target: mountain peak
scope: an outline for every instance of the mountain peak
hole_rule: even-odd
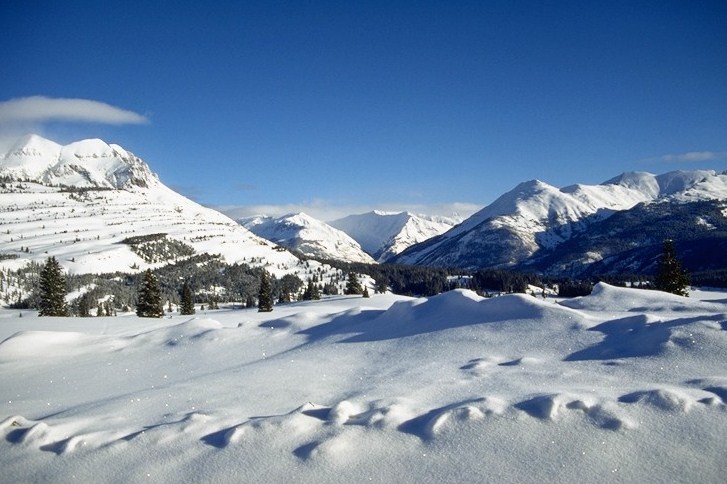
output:
[[[659,175],[643,172],[627,172],[599,185],[574,185],[560,189],[536,180],[523,182],[442,236],[409,249],[393,261],[401,263],[467,267],[475,268],[516,266],[523,263],[538,252],[546,253],[582,234],[587,234],[589,228],[606,220],[615,213],[628,211],[643,205],[727,200],[727,177],[708,170],[690,171],[675,171]],[[596,249],[583,256],[584,265],[602,257]]]
[[[35,134],[30,133],[18,138],[11,148],[6,154],[5,157],[15,153],[24,153],[30,155],[41,155],[45,153],[53,153],[58,151],[62,147],[59,144]]]
[[[0,175],[12,179],[33,181],[48,185],[126,189],[134,187],[147,187],[157,182],[158,178],[141,159],[117,145],[111,145],[100,139],[86,139],[63,146],[37,135],[31,134],[21,137],[6,154],[0,158]]]
[[[237,220],[241,225],[259,236],[289,249],[301,252],[307,256],[316,258],[344,260],[354,262],[373,263],[374,261],[369,255],[365,253],[359,244],[345,233],[333,227],[302,212],[288,214],[279,218],[263,217],[253,217]]]
[[[357,215],[351,215],[334,221],[329,224],[346,233],[359,243],[367,253],[373,256],[380,262],[384,262],[413,244],[421,242],[452,228],[453,223],[422,218],[405,211],[398,212],[375,211]]]
[[[79,158],[90,157],[104,157],[113,156],[115,152],[107,142],[97,138],[81,140],[71,143],[63,147],[63,150],[68,152]]]
[[[719,176],[714,170],[693,170],[691,171],[672,171],[660,175],[656,175],[646,172],[626,172],[608,181],[603,183],[603,185],[617,185],[640,191],[652,199],[667,197],[681,194],[693,188],[699,184],[714,177]]]

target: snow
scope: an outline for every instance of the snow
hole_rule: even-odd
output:
[[[345,233],[304,213],[300,212],[286,215],[278,218],[259,216],[242,219],[238,221],[242,226],[259,236],[293,250],[299,251],[306,256],[314,258],[341,260],[352,262],[374,263],[373,258],[366,253],[357,242]]]
[[[378,262],[384,262],[413,245],[422,242],[445,232],[461,221],[455,217],[450,218],[440,217],[428,217],[424,215],[415,215],[408,212],[389,212],[374,210],[374,211],[362,214],[352,215],[330,222],[331,226],[344,232],[357,241],[367,253],[377,258]]]
[[[19,179],[37,179],[59,158],[62,146],[36,135],[28,135],[19,139],[15,144],[4,156],[0,157],[0,174],[13,176]]]
[[[416,247],[397,258],[396,262],[414,264],[426,262],[431,265],[467,265],[468,254],[476,254],[482,251],[480,243],[490,237],[501,238],[497,233],[504,230],[517,236],[522,251],[512,262],[518,262],[532,255],[541,248],[553,248],[573,235],[588,229],[591,222],[601,221],[617,211],[628,210],[640,203],[664,202],[668,201],[685,202],[727,199],[727,174],[719,174],[711,170],[696,170],[692,171],[676,171],[658,175],[642,172],[628,172],[599,185],[574,185],[562,188],[557,188],[538,180],[523,182],[430,243]],[[458,247],[452,247],[453,240],[457,242]]]
[[[417,299],[386,294],[369,297],[338,297],[276,306],[272,313],[225,308],[186,316],[142,320],[133,315],[97,318],[38,318],[34,312],[0,311],[0,464],[7,482],[126,482],[143,480],[147,482],[488,482],[722,482],[727,468],[727,360],[727,293],[692,290],[690,298],[599,284],[590,296],[561,301],[516,294],[486,299],[464,289]]]
[[[18,258],[0,261],[0,268],[17,269],[30,261],[43,262],[50,256],[56,257],[65,270],[78,274],[89,273],[132,272],[162,265],[169,261],[151,263],[145,261],[122,241],[130,237],[162,233],[193,248],[196,254],[218,254],[228,263],[243,262],[253,265],[262,265],[277,276],[304,273],[297,257],[286,251],[275,250],[275,245],[253,234],[223,214],[200,205],[178,194],[164,185],[142,160],[118,146],[97,139],[81,141],[63,146],[35,135],[23,137],[0,161],[0,176],[10,176],[13,180],[0,186],[0,253],[14,255]],[[64,189],[62,185],[87,188],[76,192]],[[311,262],[315,269],[321,264]]]
[[[19,139],[15,146],[0,158],[0,175],[20,181],[33,181],[56,186],[62,185],[67,186],[123,189],[138,186],[149,187],[158,183],[158,178],[142,160],[117,145],[110,145],[99,139],[84,140],[62,146],[36,135],[29,135]]]

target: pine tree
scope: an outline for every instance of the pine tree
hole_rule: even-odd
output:
[[[655,283],[656,289],[662,291],[671,293],[682,296],[688,297],[688,288],[690,281],[689,273],[682,269],[681,262],[677,259],[675,248],[672,240],[668,239],[664,241],[662,254],[659,261]]]
[[[39,316],[67,316],[67,310],[65,300],[66,291],[65,286],[65,282],[60,265],[54,257],[50,257],[46,262],[40,274],[39,286],[40,290]]]
[[[190,315],[195,314],[195,310],[193,300],[193,295],[189,284],[185,281],[182,288],[181,295],[180,314],[185,315]]]
[[[137,316],[142,317],[158,318],[163,317],[164,313],[160,290],[156,276],[148,269],[144,274],[142,282],[138,292],[138,297],[136,307],[136,312]]]
[[[210,310],[214,310],[219,309],[218,301],[216,296],[211,296],[209,300],[208,309]]]
[[[77,301],[77,307],[76,314],[81,317],[89,317],[91,308],[91,295],[88,293],[84,293]]]
[[[260,277],[260,285],[258,299],[258,312],[269,312],[273,310],[273,303],[272,288],[270,280],[267,271],[263,270]]]
[[[388,281],[383,275],[376,280],[374,288],[375,292],[383,294],[388,290]]]
[[[363,293],[363,290],[357,276],[355,272],[349,272],[345,290],[343,294],[350,295],[359,295]]]
[[[307,301],[312,300],[320,300],[320,292],[317,285],[311,280],[309,280],[308,284],[303,294],[302,299]]]

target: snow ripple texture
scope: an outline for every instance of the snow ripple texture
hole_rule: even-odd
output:
[[[344,297],[278,306],[272,314],[225,308],[192,317],[176,315],[152,321],[129,315],[112,318],[39,318],[6,310],[0,313],[0,435],[0,462],[9,481],[121,480],[242,482],[295,479],[310,482],[402,481],[407,482],[516,482],[557,479],[561,482],[601,482],[608,478],[630,482],[679,481],[721,482],[725,471],[727,416],[727,295],[697,291],[689,298],[599,284],[591,296],[558,302],[518,294],[485,299],[463,289],[420,300],[384,294],[370,298]]]

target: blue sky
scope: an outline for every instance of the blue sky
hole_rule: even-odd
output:
[[[482,207],[523,180],[539,179],[556,186],[601,182],[630,169],[658,173],[681,169],[727,169],[727,1],[523,2],[514,1],[370,2],[150,2],[12,1],[0,4],[0,104],[37,95],[48,99],[82,99],[103,103],[140,117],[135,121],[39,116],[32,120],[0,119],[0,136],[31,130],[62,143],[95,136],[121,145],[146,160],[166,184],[208,206],[240,207],[235,213],[305,211],[324,219],[374,208],[448,212]]]

